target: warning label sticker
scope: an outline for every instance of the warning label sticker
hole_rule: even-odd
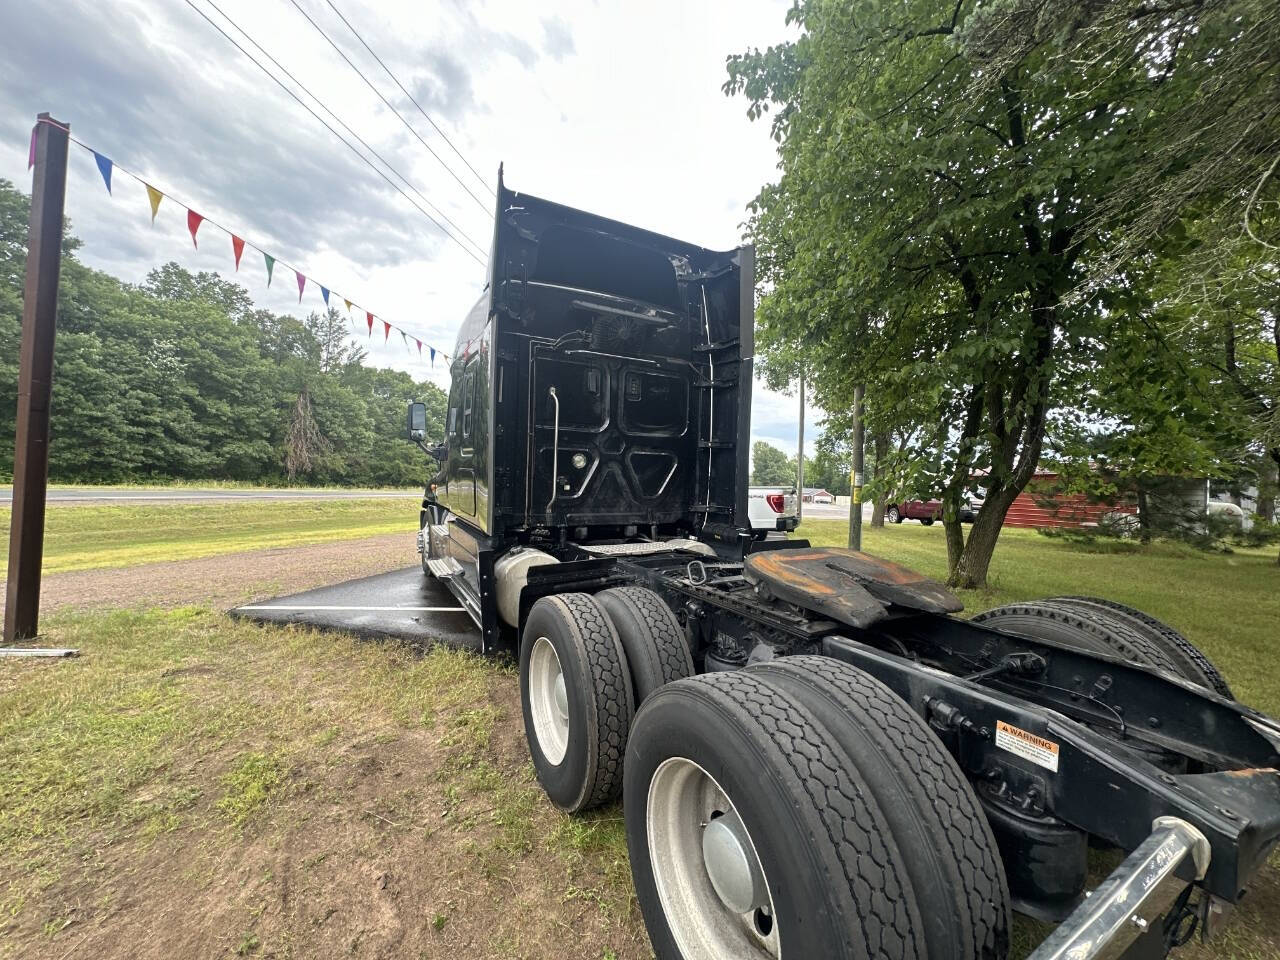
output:
[[[1059,744],[1004,722],[997,721],[995,742],[998,747],[1015,754],[1053,772],[1058,771]]]

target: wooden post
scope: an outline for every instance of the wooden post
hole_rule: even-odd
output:
[[[49,448],[49,418],[58,287],[60,273],[69,130],[42,112],[35,130],[35,159],[31,203],[21,339],[11,525],[4,631],[5,642],[35,637],[38,630],[38,621]]]
[[[804,421],[806,413],[804,372],[802,367],[799,376],[799,403],[800,415],[798,433],[797,480],[797,505],[796,510],[797,524],[803,519],[804,463]]]
[[[863,417],[864,386],[856,385],[854,393],[853,418],[853,440],[848,545],[850,549],[861,551],[862,529],[862,489],[864,482],[864,455],[865,437]]]

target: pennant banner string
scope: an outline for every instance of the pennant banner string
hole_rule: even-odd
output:
[[[87,144],[71,135],[68,128],[47,118],[39,118],[32,132],[29,153],[29,168],[35,163],[36,129],[41,122],[67,131],[69,140],[92,154],[108,192],[112,194],[112,174],[116,169],[141,184],[147,193],[153,225],[163,199],[167,198],[187,209],[187,226],[194,244],[198,250],[197,233],[201,225],[207,222],[231,237],[237,273],[244,248],[249,246],[263,254],[270,288],[275,264],[280,261],[255,244],[250,243],[218,222],[198,213],[179,199],[160,190],[137,174],[95,150]],[[427,346],[432,366],[437,353],[449,361],[450,355],[424,341],[412,332],[379,318],[384,326],[384,342],[393,329],[402,335],[407,347],[408,337],[412,336],[420,348]],[[294,270],[298,285],[300,303],[308,276],[289,263],[284,266]],[[329,304],[329,295],[334,291],[318,283],[326,308]],[[368,333],[372,333],[374,313],[366,310]],[[355,302],[343,296],[343,302],[349,314]]]

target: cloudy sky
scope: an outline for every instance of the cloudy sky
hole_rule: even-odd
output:
[[[787,1],[528,3],[371,0],[41,0],[0,16],[0,175],[28,191],[27,146],[33,116],[43,109],[72,126],[73,135],[159,188],[374,313],[451,352],[458,323],[483,286],[484,269],[202,18],[199,9],[292,86],[253,44],[264,49],[410,182],[405,192],[424,208],[423,196],[486,252],[492,232],[492,188],[501,161],[508,186],[714,248],[737,246],[746,204],[777,169],[767,123],[747,121],[744,101],[721,94],[726,54],[785,40]],[[211,225],[201,227],[199,251],[192,248],[183,207],[164,201],[153,227],[144,187],[117,171],[109,197],[91,155],[73,145],[67,207],[86,262],[133,283],[169,259],[191,269],[234,273],[230,240]],[[237,277],[264,308],[301,313],[321,307],[318,289],[308,287],[300,306],[293,274],[278,268],[269,289],[261,257],[247,250]],[[797,401],[756,385],[753,433],[794,453]],[[418,364],[394,335],[388,347],[375,332],[369,360],[446,382],[445,372]],[[473,175],[342,23],[340,10],[481,176]],[[305,17],[304,10],[417,130],[409,131]],[[347,135],[305,92],[299,95],[334,127]],[[821,412],[810,410],[808,436],[816,436]],[[418,136],[449,164],[453,174],[428,152]]]

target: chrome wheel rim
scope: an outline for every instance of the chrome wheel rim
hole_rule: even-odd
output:
[[[560,765],[567,751],[569,727],[566,686],[562,668],[554,646],[548,638],[538,636],[530,653],[528,691],[535,736],[543,756],[553,765]]]
[[[690,759],[675,757],[661,763],[650,781],[646,815],[647,840],[654,881],[668,926],[682,955],[717,960],[781,958],[780,941],[773,900],[756,848],[731,800],[712,776]]]

